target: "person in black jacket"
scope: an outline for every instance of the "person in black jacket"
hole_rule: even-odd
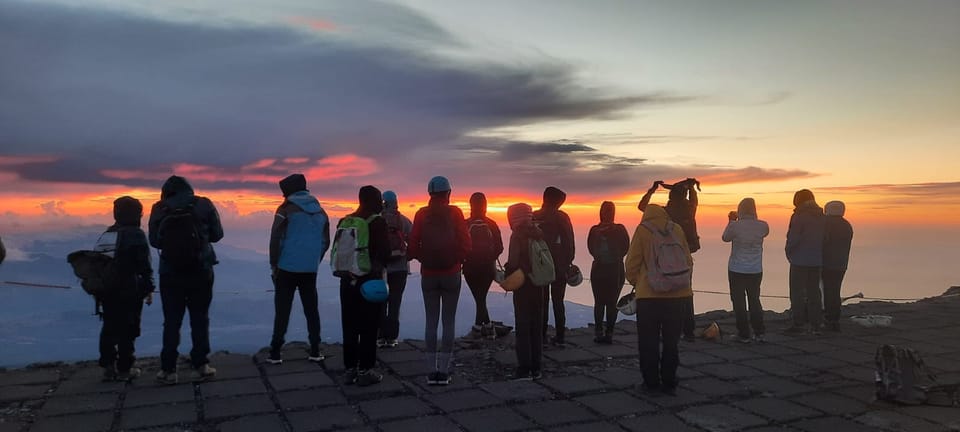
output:
[[[149,221],[149,235],[150,245],[160,250],[159,279],[164,318],[161,358],[161,368],[156,377],[157,382],[164,384],[174,384],[179,381],[176,367],[180,337],[180,330],[185,312],[189,310],[192,344],[190,355],[194,380],[206,380],[215,376],[217,370],[209,365],[208,355],[210,351],[209,330],[209,308],[212,300],[214,280],[213,266],[218,262],[212,244],[222,239],[224,234],[219,215],[214,205],[208,198],[196,196],[192,187],[185,178],[175,175],[168,178],[162,187],[160,200],[153,205]],[[187,222],[192,223],[191,241],[197,244],[182,244],[183,229]],[[181,253],[185,249],[195,251],[191,256]]]
[[[841,286],[848,264],[853,234],[852,225],[844,218],[845,208],[844,202],[839,201],[830,201],[824,205],[825,217],[823,252],[823,265],[821,274],[823,290],[824,316],[827,331],[840,332],[839,322],[841,305]]]
[[[99,364],[104,370],[104,379],[129,381],[139,376],[142,370],[133,366],[135,362],[135,340],[140,334],[142,303],[152,304],[152,293],[154,289],[153,272],[151,264],[149,247],[146,236],[140,227],[143,210],[141,202],[126,195],[115,200],[113,204],[114,223],[100,238],[95,249],[113,257],[112,273],[114,277],[108,293],[97,298],[102,308],[102,325],[99,344],[100,357]]]
[[[588,236],[588,250],[594,259],[591,267],[590,278],[595,302],[594,311],[595,335],[594,342],[608,344],[612,343],[613,329],[619,312],[616,305],[625,281],[625,277],[623,260],[629,249],[629,235],[625,227],[621,224],[614,223],[615,211],[615,204],[610,201],[605,201],[601,204],[600,213],[600,224],[591,227]]]
[[[360,289],[364,282],[373,279],[383,279],[384,270],[391,253],[386,221],[378,215],[383,211],[383,201],[381,191],[373,186],[367,185],[359,189],[359,205],[356,211],[349,215],[365,219],[375,216],[369,223],[369,252],[372,270],[362,277],[349,274],[340,277],[340,296],[345,374],[344,383],[365,386],[379,383],[383,376],[375,371],[378,330],[384,304],[368,302],[362,295]]]
[[[522,380],[538,379],[542,377],[541,369],[544,319],[546,305],[542,300],[547,288],[534,286],[526,276],[523,285],[513,293],[513,298],[515,317],[515,348],[518,361],[518,366],[513,379]],[[542,232],[533,223],[532,208],[526,203],[518,203],[508,207],[508,220],[512,231],[509,242],[508,259],[504,269],[507,276],[519,269],[526,275],[532,274],[532,265],[530,253],[530,239],[543,239]]]
[[[496,222],[487,216],[487,201],[485,195],[479,191],[470,196],[471,213],[466,223],[471,236],[471,243],[472,247],[463,265],[463,272],[464,278],[473,295],[476,305],[476,315],[473,330],[476,335],[494,335],[494,331],[486,304],[486,298],[496,273],[496,261],[504,249],[500,230]]]
[[[569,216],[560,209],[566,198],[566,194],[558,188],[551,186],[544,190],[542,207],[533,213],[534,222],[541,230],[553,258],[556,276],[549,289],[544,291],[543,301],[545,310],[552,297],[556,336],[552,341],[555,345],[563,346],[565,333],[565,313],[564,300],[567,281],[567,274],[575,256],[575,248],[573,228]],[[548,314],[545,312],[543,318],[543,336],[546,341]]]

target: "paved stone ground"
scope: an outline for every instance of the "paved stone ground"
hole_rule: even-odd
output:
[[[342,364],[338,345],[324,348],[332,356],[321,365],[307,362],[303,343],[286,346],[283,366],[263,364],[263,353],[248,355],[218,353],[210,358],[219,371],[216,381],[160,386],[151,381],[157,369],[157,358],[139,360],[146,374],[134,383],[102,383],[95,363],[39,365],[0,373],[0,432],[91,431],[310,431],[333,430],[368,431],[632,431],[655,430],[678,431],[960,431],[960,407],[896,406],[873,400],[873,354],[877,344],[892,343],[917,348],[942,382],[960,382],[960,296],[927,299],[913,304],[865,303],[845,307],[845,314],[879,313],[894,316],[893,327],[868,329],[844,322],[843,332],[815,336],[787,337],[776,333],[786,325],[783,315],[767,314],[768,343],[743,345],[733,341],[681,343],[681,386],[676,397],[640,392],[634,322],[620,321],[613,345],[594,345],[590,329],[570,330],[568,347],[547,349],[544,379],[531,382],[508,381],[514,361],[510,336],[496,341],[460,339],[455,383],[446,387],[427,387],[422,372],[422,342],[412,340],[378,354],[385,377],[382,384],[365,388],[342,385]],[[700,325],[716,319],[728,334],[734,333],[730,313],[714,312],[697,317]],[[189,375],[184,364],[180,375]]]

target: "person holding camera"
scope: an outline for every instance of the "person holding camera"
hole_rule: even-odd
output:
[[[752,341],[763,342],[764,334],[763,311],[760,299],[760,290],[762,275],[763,240],[769,233],[769,225],[764,221],[758,219],[754,198],[745,198],[739,203],[737,211],[731,211],[728,215],[728,223],[722,235],[722,241],[731,243],[731,251],[728,263],[728,278],[732,303],[735,314],[739,341],[747,344]],[[751,327],[753,331],[753,339],[751,339]]]

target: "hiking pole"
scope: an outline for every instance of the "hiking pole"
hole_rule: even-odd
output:
[[[39,288],[46,288],[67,289],[71,289],[71,287],[66,285],[60,285],[44,284],[23,282],[9,281],[4,281],[3,283],[8,285],[28,287]]]
[[[842,297],[841,300],[841,304],[851,299],[857,298],[858,299],[863,299],[865,295],[861,292],[857,292],[859,293],[846,297]]]

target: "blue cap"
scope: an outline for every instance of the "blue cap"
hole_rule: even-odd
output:
[[[382,193],[382,197],[384,202],[387,203],[397,203],[398,199],[397,194],[393,191],[388,190]]]
[[[446,177],[440,176],[435,176],[429,181],[428,186],[428,193],[431,194],[440,192],[444,192],[451,191],[451,186],[449,181]]]

